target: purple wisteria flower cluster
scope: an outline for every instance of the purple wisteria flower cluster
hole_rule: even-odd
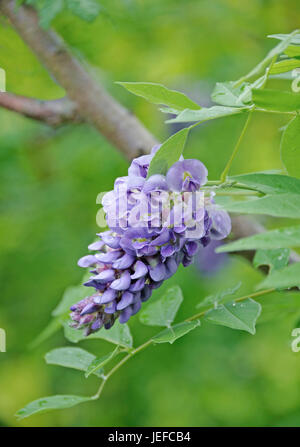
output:
[[[181,263],[185,267],[191,263],[198,249],[207,245],[212,239],[220,240],[226,237],[231,229],[230,218],[226,212],[215,205],[211,196],[205,198],[204,191],[200,189],[207,182],[207,168],[199,161],[194,159],[184,160],[182,156],[179,161],[172,165],[165,175],[156,174],[147,178],[149,165],[159,146],[155,146],[150,154],[139,157],[133,160],[128,170],[128,176],[116,179],[113,190],[105,194],[102,200],[108,230],[98,234],[99,239],[87,247],[96,253],[80,258],[78,265],[85,268],[89,267],[92,275],[84,285],[95,289],[94,293],[71,307],[72,326],[79,329],[84,328],[86,335],[97,331],[101,328],[110,329],[118,318],[120,323],[125,323],[140,310],[142,303],[149,299],[154,289],[158,288],[167,279],[174,275]]]

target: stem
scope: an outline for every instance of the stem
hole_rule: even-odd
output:
[[[253,112],[256,109],[253,107],[249,113],[246,121],[242,131],[236,144],[230,158],[223,171],[220,178],[220,181],[223,182],[227,179],[227,175],[231,167],[233,161],[238,151],[243,138],[249,125]]]
[[[124,365],[129,359],[135,356],[135,355],[148,347],[153,344],[153,340],[150,339],[144,343],[127,354],[120,362],[115,365],[103,379],[95,395],[91,397],[92,400],[96,400],[100,397],[104,387],[109,378],[116,372],[118,371],[120,367]],[[233,301],[240,302],[246,299],[256,297],[268,294],[275,291],[275,287],[261,291],[255,292],[251,294],[245,295]],[[213,306],[206,310],[196,314],[186,319],[182,322],[189,322],[197,319],[205,315],[209,310],[214,308]]]

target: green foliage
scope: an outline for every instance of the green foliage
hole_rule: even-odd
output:
[[[215,102],[224,106],[230,106],[243,107],[251,98],[249,98],[249,90],[244,87],[249,87],[244,84],[236,87],[236,83],[232,81],[221,83],[217,82],[212,94],[211,99]]]
[[[290,249],[284,248],[286,249],[258,250],[255,255],[253,260],[253,264],[255,268],[265,265],[269,266],[271,272],[272,270],[276,270],[280,269],[284,267],[288,264],[290,253]]]
[[[282,194],[274,195],[269,195],[259,199],[236,202],[224,202],[223,205],[226,210],[234,213],[251,214],[262,214],[277,217],[296,218],[300,218],[300,212],[299,203],[300,195],[291,193],[286,193]]]
[[[167,290],[165,294],[158,300],[154,302],[149,304],[145,309],[141,311],[140,316],[140,321],[146,325],[155,326],[164,326],[169,327],[174,320],[178,310],[183,300],[182,292],[179,286],[173,286]]]
[[[165,105],[178,111],[181,111],[185,109],[201,109],[201,107],[189,98],[184,94],[180,92],[166,88],[166,87],[160,84],[151,83],[145,82],[116,82],[126,88],[130,92],[134,94],[142,97],[150,102],[154,104],[158,104]]]
[[[270,69],[269,73],[272,74],[278,74],[288,72],[296,68],[300,68],[300,60],[298,59],[284,59],[274,64]],[[299,54],[300,56],[300,51]]]
[[[291,177],[283,175],[272,174],[258,173],[253,173],[251,174],[246,174],[230,177],[230,179],[238,182],[244,185],[254,189],[265,194],[286,193],[293,193],[300,194],[300,181],[296,178]]]
[[[294,287],[300,287],[300,263],[298,262],[281,269],[272,271],[263,281],[259,284],[258,289],[259,290],[266,288],[284,289],[288,289]]]
[[[269,250],[285,248],[292,247],[300,247],[300,226],[292,226],[294,227],[289,227],[267,231],[263,233],[258,234],[244,238],[238,240],[219,247],[216,250],[217,253],[237,251],[246,250],[254,250],[258,249]]]
[[[97,357],[82,348],[72,347],[63,347],[61,348],[53,349],[45,355],[46,363],[75,369],[82,371],[88,371],[89,366]],[[102,371],[96,370],[91,371],[91,373],[95,373],[98,377],[101,377],[103,371]]]
[[[97,0],[24,0],[25,3],[34,7],[38,12],[40,24],[43,28],[48,28],[59,13],[60,13],[64,10],[68,10],[83,20],[90,22],[94,20],[99,14],[101,10],[101,7]]]
[[[91,400],[91,398],[87,397],[72,395],[57,395],[55,396],[45,397],[36,400],[30,403],[23,408],[17,411],[16,417],[20,420],[33,415],[33,414],[55,410],[63,409],[72,407],[81,403]]]
[[[223,304],[209,311],[205,315],[205,320],[211,322],[215,324],[226,326],[234,329],[246,331],[253,335],[254,335],[256,331],[255,326],[257,320],[261,312],[261,305],[255,301],[251,299],[246,300],[241,302],[234,302]]]
[[[170,119],[165,122],[169,123],[175,123],[196,122],[200,123],[206,121],[224,117],[239,114],[248,109],[247,107],[238,108],[237,107],[213,106],[209,108],[204,107],[199,110],[193,110],[187,109],[181,112],[174,118]]]
[[[300,118],[298,114],[297,116],[292,119],[285,128],[282,135],[281,144],[281,158],[284,165],[286,169],[289,174],[295,177],[300,178]]]
[[[131,348],[133,342],[131,334],[129,328],[127,324],[121,324],[117,321],[112,328],[108,331],[101,331],[94,333],[90,334],[89,339],[102,339],[110,342],[127,348]],[[64,332],[65,336],[69,341],[73,343],[77,343],[81,341],[86,339],[83,330],[78,330],[70,327],[67,321],[64,325]]]
[[[92,374],[102,375],[104,366],[115,357],[117,356],[120,351],[119,352],[119,347],[118,345],[115,349],[108,354],[107,355],[95,358],[87,365],[85,376],[86,378],[88,377]]]
[[[149,167],[148,174],[148,178],[155,174],[165,174],[172,165],[178,160],[184,149],[185,143],[189,132],[189,128],[184,128],[167,139],[161,146],[156,153],[151,162]]]
[[[233,287],[220,291],[214,295],[210,295],[204,298],[201,302],[197,304],[196,308],[199,309],[207,307],[213,305],[214,307],[216,306],[229,296],[234,295],[240,288],[242,284],[240,281],[238,284],[237,284]]]
[[[170,327],[164,330],[158,334],[151,338],[154,343],[168,343],[172,344],[179,338],[185,335],[197,327],[201,325],[199,320],[194,320],[196,321],[192,321],[180,323]]]
[[[292,112],[300,110],[300,95],[292,92],[286,91],[266,89],[263,90],[259,89],[252,89],[252,100],[256,106],[266,110],[284,112]]]

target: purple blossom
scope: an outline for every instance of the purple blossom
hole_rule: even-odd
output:
[[[104,195],[102,203],[109,230],[98,234],[99,240],[89,245],[89,249],[96,252],[80,258],[78,265],[85,268],[93,266],[92,275],[84,285],[95,288],[95,292],[71,307],[72,327],[84,328],[87,335],[102,328],[110,329],[118,318],[120,323],[125,323],[140,310],[142,303],[150,298],[153,290],[160,287],[163,282],[175,274],[180,264],[187,266],[192,262],[199,248],[207,246],[212,239],[221,240],[229,234],[231,226],[229,215],[214,204],[211,198],[205,200],[201,188],[207,180],[207,170],[199,160],[180,160],[169,169],[166,175],[154,175],[147,179],[148,170],[151,159],[160,146],[155,146],[150,154],[133,159],[128,171],[128,176],[116,179],[113,190]]]

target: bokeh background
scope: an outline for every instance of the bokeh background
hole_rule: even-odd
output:
[[[45,364],[43,357],[51,348],[68,345],[61,331],[33,349],[30,344],[50,321],[50,313],[57,304],[67,286],[79,283],[83,273],[76,263],[98,230],[95,219],[97,193],[111,189],[115,177],[125,175],[128,165],[123,156],[94,130],[87,125],[67,126],[56,130],[0,109],[0,245],[1,285],[0,308],[0,326],[7,331],[7,353],[0,353],[0,426],[227,426],[300,426],[300,353],[293,353],[290,347],[292,329],[297,323],[299,304],[290,312],[270,304],[271,296],[264,297],[265,310],[255,336],[221,327],[205,324],[174,344],[152,347],[132,360],[115,375],[105,389],[100,400],[69,409],[36,416],[18,423],[14,417],[15,411],[31,400],[53,394],[93,394],[98,386],[97,378],[86,379],[78,372]],[[247,3],[228,0],[99,0],[104,8],[97,20],[89,24],[65,12],[56,18],[53,25],[94,76],[121,102],[133,111],[160,140],[165,138],[175,130],[164,124],[164,116],[153,106],[123,90],[114,81],[153,81],[184,91],[204,105],[210,105],[210,92],[215,82],[236,79],[255,65],[276,42],[266,38],[267,34],[289,32],[298,26],[300,7],[298,0],[253,0]],[[8,91],[44,99],[58,98],[64,94],[6,22],[0,21],[0,66],[6,70]],[[196,304],[207,295],[242,282],[240,293],[252,291],[261,274],[239,257],[225,258],[221,269],[208,274],[195,266],[181,270],[167,284],[177,283],[182,287],[185,299],[178,318],[194,313]],[[280,129],[286,122],[285,118],[260,114],[254,117],[233,167],[232,173],[281,168],[279,152]],[[244,117],[236,116],[200,125],[189,139],[185,155],[201,159],[208,167],[210,180],[218,178],[242,128]],[[156,330],[142,326],[135,317],[129,323],[137,345]],[[104,341],[87,340],[80,345],[98,355],[108,352],[110,345]]]

